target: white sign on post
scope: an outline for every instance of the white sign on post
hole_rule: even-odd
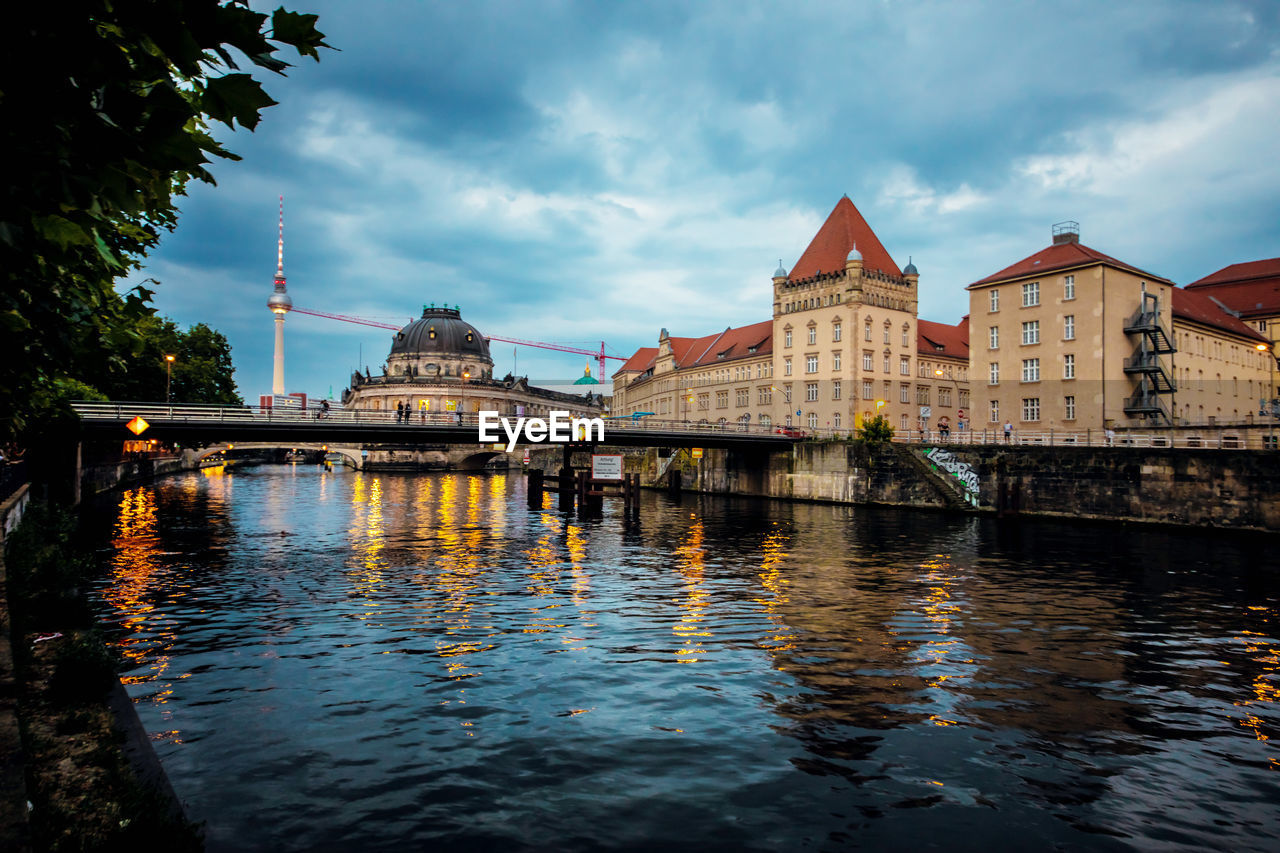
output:
[[[623,480],[623,455],[612,455],[594,454],[592,458],[592,478],[599,480]]]

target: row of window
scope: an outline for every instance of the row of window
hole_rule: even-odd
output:
[[[1040,358],[1027,358],[1022,360],[1021,382],[1038,382],[1041,378]],[[1076,378],[1076,359],[1074,354],[1064,354],[1062,378],[1067,380]],[[989,365],[988,385],[998,385],[1000,381],[1000,364],[992,361]]]
[[[842,342],[842,322],[833,322],[832,327],[832,342]],[[807,344],[812,345],[817,344],[817,329],[816,324],[811,324],[807,329]],[[864,340],[869,342],[873,340],[873,322],[869,317],[864,324]],[[903,324],[901,331],[901,342],[903,346],[910,346],[910,324]],[[784,330],[784,348],[789,348],[793,346],[794,339],[792,329]],[[885,321],[883,336],[883,342],[888,345],[891,341],[891,325],[889,321]]]
[[[1034,307],[1040,305],[1040,281],[1022,283],[1021,288],[1022,307]],[[1075,300],[1075,288],[1074,275],[1066,275],[1063,282],[1063,301]],[[998,312],[1000,307],[1000,291],[997,287],[989,290],[989,312]]]
[[[1021,398],[1021,421],[1026,422],[1039,422],[1041,418],[1041,401],[1039,397]],[[1064,420],[1074,420],[1076,416],[1076,400],[1074,395],[1063,396]],[[997,424],[1001,421],[999,400],[990,400],[989,405],[989,422]]]
[[[1040,344],[1041,340],[1040,333],[1040,320],[1021,322],[1021,344],[1026,345]],[[1074,320],[1074,315],[1064,315],[1063,320],[1063,340],[1075,340],[1076,336]],[[989,349],[1000,349],[1000,332],[998,326],[989,326]]]

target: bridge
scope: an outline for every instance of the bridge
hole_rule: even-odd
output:
[[[437,444],[480,445],[477,413],[413,413],[406,422],[398,421],[396,412],[373,410],[334,410],[319,417],[317,411],[268,407],[84,401],[72,403],[86,438],[129,438],[135,434],[127,426],[138,417],[147,424],[140,436],[200,447],[225,442],[270,442],[278,446],[293,446],[298,443],[354,445],[377,444]],[[616,446],[729,448],[785,451],[800,438],[779,432],[774,428],[751,424],[696,424],[680,421],[646,419],[605,419],[604,444]]]

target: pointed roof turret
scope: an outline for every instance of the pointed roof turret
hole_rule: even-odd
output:
[[[850,252],[856,248],[862,255],[865,269],[872,269],[895,276],[901,276],[901,271],[850,199],[843,195],[793,268],[789,277],[793,281],[810,277],[820,272],[834,272],[843,270]]]

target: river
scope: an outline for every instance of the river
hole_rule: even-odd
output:
[[[210,851],[1052,849],[1074,850],[1187,849],[1273,850],[1280,833],[1280,590],[1274,540],[1027,520],[1014,523],[925,512],[646,493],[637,522],[611,504],[597,521],[528,509],[521,476],[373,474],[295,465],[188,473],[123,492],[96,517],[103,574],[92,595],[100,623],[125,661],[124,680],[172,783],[194,819],[206,822]]]

